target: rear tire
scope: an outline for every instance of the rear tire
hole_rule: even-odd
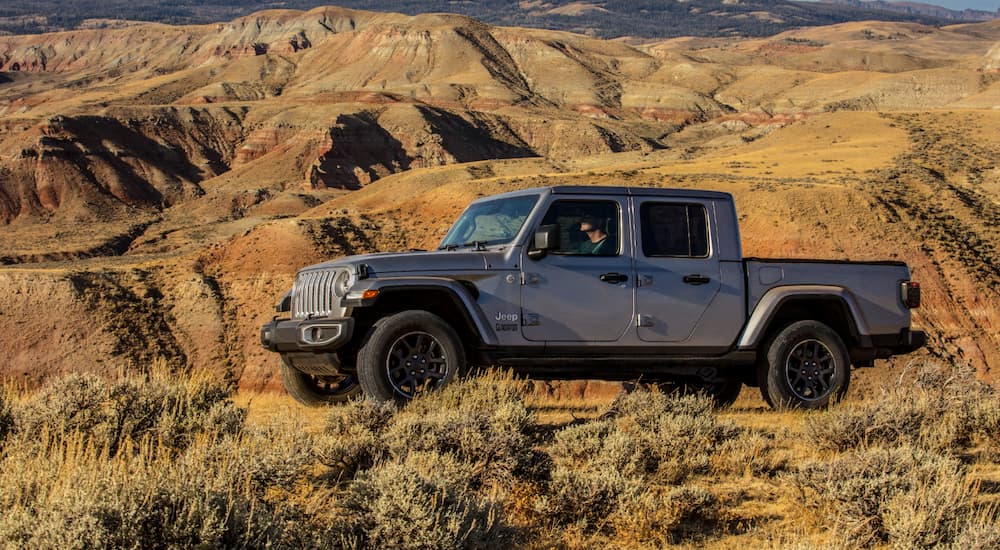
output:
[[[441,388],[450,382],[465,365],[465,354],[458,335],[448,323],[436,315],[422,310],[408,310],[384,318],[373,327],[366,342],[358,354],[358,372],[360,384],[367,395],[380,402],[393,401],[407,401],[421,394]]]
[[[850,375],[850,360],[845,346],[839,335],[827,325],[817,321],[808,320],[795,322],[782,329],[770,342],[767,348],[766,365],[766,375],[761,378],[761,394],[772,407],[786,407],[808,409],[821,409],[842,398],[849,387]]]
[[[345,402],[361,393],[361,386],[353,375],[348,373],[338,376],[312,375],[298,370],[282,355],[280,369],[281,377],[286,391],[297,401],[305,405],[314,407]]]

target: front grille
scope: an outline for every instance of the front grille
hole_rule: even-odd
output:
[[[311,271],[300,273],[294,285],[292,295],[292,318],[321,317],[331,316],[334,311],[340,309],[339,298],[333,293],[333,284],[337,271]]]

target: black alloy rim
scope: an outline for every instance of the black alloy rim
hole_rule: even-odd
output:
[[[447,370],[447,357],[441,343],[431,334],[421,331],[414,331],[397,338],[390,347],[386,360],[386,365],[389,381],[395,391],[404,396],[412,398],[421,393],[435,389],[443,383]]]
[[[826,397],[831,390],[837,366],[835,357],[829,347],[819,340],[811,339],[797,343],[788,355],[785,364],[785,374],[789,387],[796,397],[806,401],[814,401]]]

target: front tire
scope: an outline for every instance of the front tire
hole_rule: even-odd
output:
[[[772,406],[808,409],[821,409],[842,398],[848,389],[850,378],[850,360],[845,346],[839,335],[827,325],[817,321],[797,321],[782,329],[771,341],[767,348],[766,372],[761,381],[761,393]]]
[[[361,393],[362,388],[354,375],[347,373],[337,376],[315,375],[305,373],[295,368],[286,357],[282,356],[280,368],[281,377],[286,391],[297,401],[307,406],[321,406],[345,402]]]
[[[406,401],[426,392],[438,389],[450,382],[465,365],[465,354],[458,335],[448,323],[436,315],[422,310],[408,310],[389,316],[377,323],[370,333],[367,341],[358,354],[358,373],[361,386],[366,394],[378,401]]]

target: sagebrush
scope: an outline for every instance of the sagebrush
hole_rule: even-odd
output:
[[[248,422],[247,408],[236,405],[232,388],[204,376],[122,375],[111,379],[73,374],[33,392],[0,392],[0,547],[187,548],[191,547],[360,548],[630,547],[656,548],[668,545],[778,547],[892,547],[995,548],[1000,540],[994,485],[976,480],[1000,467],[996,463],[997,397],[987,385],[969,385],[967,374],[939,367],[914,372],[903,390],[887,385],[866,401],[845,403],[825,412],[714,410],[710,397],[669,395],[641,389],[616,397],[605,414],[555,421],[541,419],[529,384],[497,370],[463,380],[402,406],[360,399],[330,409],[322,426],[285,414]],[[769,523],[788,509],[796,516],[785,523]],[[752,427],[729,420],[743,415],[755,419]],[[784,424],[770,428],[769,417]]]

